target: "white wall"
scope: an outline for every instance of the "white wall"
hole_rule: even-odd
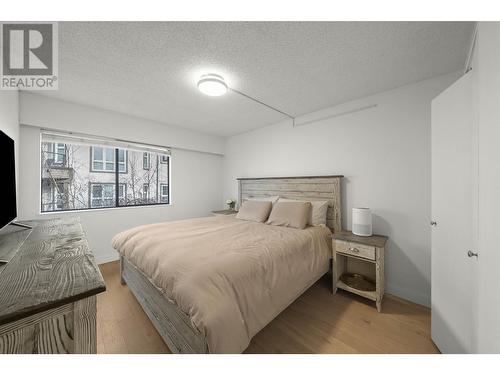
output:
[[[16,160],[16,174],[18,174],[19,168],[19,120],[19,94],[17,90],[15,91],[0,90],[0,129],[14,140],[15,144]]]
[[[479,156],[479,215],[478,250],[479,254],[478,263],[478,306],[477,311],[478,327],[477,348],[479,353],[500,353],[500,279],[499,275],[500,255],[498,236],[500,225],[500,217],[498,213],[500,209],[500,149],[499,145],[500,133],[500,22],[481,22],[479,26],[478,41],[473,71],[477,78],[476,97],[478,128]]]
[[[220,152],[224,141],[220,138],[208,136],[194,132],[175,129],[160,124],[90,107],[55,100],[36,95],[22,93],[21,97],[20,110],[21,123],[37,126],[21,125],[20,136],[19,201],[20,219],[50,218],[59,216],[76,215],[80,216],[91,247],[99,263],[117,259],[116,253],[111,247],[110,242],[113,235],[121,231],[138,225],[162,221],[209,215],[211,210],[222,208],[222,156],[217,154],[173,148],[171,163],[171,194],[172,204],[168,206],[157,206],[124,208],[94,211],[80,211],[76,213],[40,214],[40,148],[39,141],[40,127],[68,130],[88,134],[118,137],[126,140],[139,141],[163,145],[191,148]]]
[[[175,126],[125,115],[120,113],[59,100],[26,92],[20,92],[20,117],[19,122],[24,125],[31,125],[70,132],[85,132],[91,135],[99,135],[114,138],[118,138],[130,141],[140,142],[218,154],[223,154],[224,148],[224,141],[222,137],[205,134]]]
[[[386,256],[387,292],[430,306],[430,150],[430,101],[458,77],[457,72],[368,97],[301,117],[295,122],[299,123],[368,105],[377,104],[376,108],[329,119],[321,120],[305,125],[292,128],[290,121],[263,128],[227,139],[224,161],[224,199],[237,196],[236,177],[279,176],[341,174],[345,176],[343,184],[343,228],[351,229],[351,208],[359,206],[372,207],[374,232],[390,236]]]

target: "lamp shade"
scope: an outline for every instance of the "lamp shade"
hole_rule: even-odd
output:
[[[356,235],[363,236],[372,236],[372,214],[370,208],[352,208],[352,233]]]

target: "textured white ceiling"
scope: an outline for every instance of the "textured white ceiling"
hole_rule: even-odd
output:
[[[70,101],[99,107],[217,135],[229,136],[280,121],[286,117],[232,93],[219,97],[204,96],[196,89],[196,81],[202,74],[211,72],[223,75],[231,86],[295,116],[303,114],[399,86],[464,68],[474,24],[467,22],[314,22],[164,22],[160,23],[138,22],[61,22],[59,26],[59,90],[42,94]]]

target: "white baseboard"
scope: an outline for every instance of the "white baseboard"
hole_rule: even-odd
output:
[[[417,291],[401,288],[397,286],[390,284],[386,284],[386,292],[388,293],[415,303],[429,307],[431,306],[431,298],[430,294],[421,293]]]

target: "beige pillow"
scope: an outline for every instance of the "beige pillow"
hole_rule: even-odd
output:
[[[301,229],[304,229],[307,225],[311,210],[311,202],[282,202],[278,201],[273,207],[266,224],[290,227]]]
[[[245,201],[239,209],[239,211],[236,217],[238,219],[258,222],[262,223],[266,221],[268,217],[272,207],[272,201]]]
[[[310,201],[312,207],[310,216],[308,221],[308,225],[313,226],[326,226],[326,222],[328,206],[329,201]],[[291,199],[279,198],[279,202],[308,202],[305,200],[299,200]]]

